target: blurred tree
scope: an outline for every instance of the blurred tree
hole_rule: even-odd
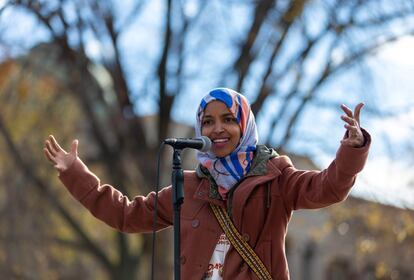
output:
[[[355,251],[355,263],[366,263],[368,260],[377,259],[381,260],[371,264],[376,275],[375,279],[409,279],[413,276],[403,276],[412,272],[412,270],[402,269],[409,264],[413,256],[412,249],[414,245],[414,216],[412,210],[404,211],[402,209],[391,206],[377,204],[376,203],[353,203],[341,204],[331,210],[331,219],[333,230],[341,234],[341,231],[350,231],[346,233],[356,237]],[[395,252],[391,255],[389,252]]]
[[[263,142],[282,148],[288,145],[304,114],[319,105],[321,89],[340,73],[352,68],[383,45],[412,32],[413,2],[408,0],[354,1],[331,0],[309,1],[302,0],[282,1],[202,1],[130,1],[126,2],[86,0],[48,1],[5,1],[0,10],[3,19],[16,18],[4,25],[0,31],[3,57],[31,53],[16,65],[5,60],[0,78],[2,83],[2,108],[0,118],[0,131],[3,138],[2,149],[12,160],[14,170],[19,170],[24,175],[20,185],[36,186],[45,211],[57,213],[60,221],[50,218],[50,224],[61,225],[63,221],[71,232],[71,238],[62,238],[66,233],[51,230],[43,224],[39,228],[39,235],[49,237],[63,246],[82,249],[103,269],[110,279],[130,279],[141,266],[140,274],[146,276],[144,267],[149,265],[151,242],[149,236],[129,236],[119,233],[107,234],[106,238],[95,232],[95,223],[79,214],[80,210],[60,194],[62,188],[51,178],[40,152],[43,138],[52,131],[68,145],[74,136],[81,134],[81,156],[98,174],[127,194],[144,193],[149,192],[154,184],[156,144],[170,135],[173,116],[179,115],[182,108],[188,114],[190,101],[199,99],[200,89],[225,85],[249,94],[254,112],[270,131]],[[162,279],[171,274],[171,263],[165,251],[168,235],[160,237],[162,251],[157,254],[157,276]],[[153,112],[157,117],[155,145],[149,136],[152,132],[145,129],[145,116]],[[32,22],[17,30],[10,22]],[[22,269],[26,264],[17,258],[12,261]],[[13,187],[18,186],[17,178],[13,178]],[[4,201],[2,212],[9,207]],[[2,181],[11,179],[2,175]]]
[[[74,278],[80,272],[88,278],[93,278],[90,270],[83,269],[88,262],[91,268],[98,266],[86,260],[84,264],[71,252],[63,254],[56,248],[58,244],[72,243],[80,245],[76,230],[72,231],[62,222],[62,218],[55,219],[60,214],[66,221],[75,224],[87,224],[80,219],[79,213],[76,217],[69,213],[67,206],[76,207],[68,200],[60,201],[56,200],[62,196],[62,189],[52,190],[50,184],[56,184],[56,179],[44,164],[37,165],[43,161],[41,154],[34,151],[34,147],[41,145],[41,136],[49,131],[58,129],[67,137],[75,133],[76,122],[79,118],[79,112],[74,105],[74,101],[67,97],[67,93],[51,75],[52,71],[37,67],[36,62],[29,58],[22,58],[21,61],[9,60],[3,63],[0,68],[3,77],[8,77],[0,82],[1,93],[0,98],[3,105],[0,120],[0,131],[2,135],[1,149],[3,154],[8,156],[1,159],[1,182],[5,192],[0,194],[0,210],[2,214],[1,227],[2,260],[0,267],[0,275],[6,279],[39,279]],[[66,121],[75,125],[60,129],[61,123]],[[79,269],[68,270],[63,274],[66,266]],[[35,53],[35,59],[43,58]]]

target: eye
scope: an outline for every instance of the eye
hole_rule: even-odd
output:
[[[237,122],[236,118],[228,116],[229,117],[225,117],[224,120],[225,123],[237,123]]]
[[[202,122],[202,126],[205,126],[212,125],[213,121],[210,119],[204,119]]]

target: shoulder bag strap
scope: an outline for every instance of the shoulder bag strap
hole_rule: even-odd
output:
[[[243,259],[249,266],[260,280],[271,280],[272,278],[269,272],[263,263],[251,247],[243,238],[234,225],[229,216],[226,210],[222,207],[210,203],[210,207],[211,207],[213,211],[215,216],[227,237],[233,246]]]

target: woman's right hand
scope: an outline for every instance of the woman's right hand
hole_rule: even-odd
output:
[[[45,142],[44,151],[45,155],[49,161],[53,163],[55,168],[60,172],[66,171],[73,163],[77,157],[78,140],[74,140],[71,145],[71,149],[69,153],[62,149],[56,140],[53,135],[49,135]]]

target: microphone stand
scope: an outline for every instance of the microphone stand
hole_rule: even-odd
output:
[[[174,214],[173,218],[174,238],[174,280],[180,280],[181,271],[180,254],[180,219],[181,205],[184,199],[183,190],[183,185],[184,177],[183,170],[181,166],[181,149],[174,149],[173,155],[172,176],[172,190],[173,198],[172,196]]]

